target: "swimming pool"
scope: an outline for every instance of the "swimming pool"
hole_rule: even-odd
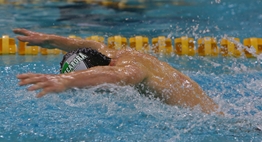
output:
[[[0,87],[1,91],[0,110],[1,123],[0,128],[0,141],[261,141],[262,133],[257,129],[262,127],[262,86],[261,57],[254,58],[238,57],[224,57],[180,56],[176,55],[170,56],[156,55],[159,59],[167,62],[199,83],[210,97],[214,99],[225,113],[225,117],[204,114],[198,111],[166,105],[156,100],[151,100],[141,95],[132,87],[122,87],[110,85],[110,89],[103,90],[103,85],[84,90],[70,90],[57,94],[50,94],[40,99],[35,98],[35,92],[27,92],[25,87],[17,86],[18,80],[14,77],[20,73],[28,72],[49,73],[59,74],[59,65],[62,55],[35,56],[1,55],[0,66]],[[210,0],[184,1],[177,5],[173,5],[167,1],[157,4],[158,1],[143,3],[148,8],[131,12],[124,10],[118,10],[94,5],[90,7],[55,0],[44,2],[17,4],[4,4],[0,5],[1,19],[0,28],[1,34],[7,34],[13,38],[12,28],[21,27],[42,32],[53,33],[66,36],[73,34],[82,37],[93,35],[100,35],[106,37],[119,34],[128,37],[136,35],[143,35],[151,38],[162,35],[174,38],[182,36],[187,36],[197,38],[207,36],[212,36],[220,39],[223,35],[238,37],[242,39],[249,37],[262,37],[261,25],[262,21],[261,1],[257,0],[252,2],[242,0],[220,1]],[[136,4],[136,0],[129,3]]]

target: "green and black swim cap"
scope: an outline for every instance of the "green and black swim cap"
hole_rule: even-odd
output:
[[[74,71],[83,70],[96,66],[106,66],[110,64],[111,58],[108,57],[95,50],[88,48],[81,48],[74,50],[64,55],[63,59],[60,63],[61,68],[60,69],[60,73],[68,73]]]

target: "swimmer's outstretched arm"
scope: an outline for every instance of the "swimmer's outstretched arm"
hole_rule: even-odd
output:
[[[87,70],[68,73],[66,74],[51,75],[45,74],[37,74],[31,73],[21,74],[16,77],[20,80],[19,85],[32,85],[27,89],[30,91],[38,90],[41,89],[40,93],[36,94],[38,98],[43,96],[49,93],[56,92],[61,92],[71,88],[84,88],[98,85],[100,84],[109,83],[121,85],[134,85],[139,83],[143,81],[146,77],[146,72],[137,67],[133,66],[125,66],[121,67],[109,66],[96,66],[98,67],[93,67]]]
[[[36,46],[40,46],[44,48],[52,49],[53,48],[57,48],[65,51],[68,52],[78,48],[84,48],[82,47],[91,48],[97,50],[103,54],[109,57],[113,58],[116,50],[108,48],[105,44],[98,42],[90,40],[80,39],[69,38],[56,35],[40,33],[31,31],[24,29],[14,29],[13,32],[17,34],[19,34],[19,36],[17,36],[17,39],[24,42],[28,42],[28,45],[31,46],[35,45]]]

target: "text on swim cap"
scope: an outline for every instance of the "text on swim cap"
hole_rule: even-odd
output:
[[[79,53],[73,60],[69,62],[65,62],[62,69],[62,73],[68,73],[73,71],[77,64],[79,64],[79,62],[80,62],[87,58],[87,56],[81,53]]]

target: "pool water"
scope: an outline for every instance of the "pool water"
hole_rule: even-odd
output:
[[[0,141],[202,141],[252,141],[257,142],[262,140],[262,88],[261,55],[255,58],[238,57],[220,57],[182,56],[174,55],[170,56],[156,55],[160,60],[168,62],[172,66],[195,80],[214,101],[219,104],[221,111],[225,112],[225,116],[219,116],[214,114],[208,115],[200,112],[197,108],[193,110],[164,104],[157,100],[147,98],[137,92],[134,88],[127,86],[121,87],[110,84],[105,84],[88,89],[74,89],[55,94],[51,94],[39,99],[35,98],[36,92],[28,92],[25,87],[18,86],[17,74],[28,72],[55,74],[59,73],[59,65],[62,55],[34,56],[0,55],[0,88],[1,92],[0,107]],[[156,1],[144,3],[145,9],[133,11],[112,9],[97,5],[84,5],[55,0],[35,3],[11,4],[0,4],[1,19],[0,30],[2,34],[7,34],[14,37],[11,29],[18,27],[66,36],[73,34],[83,37],[91,35],[101,35],[106,37],[119,34],[128,37],[135,35],[144,35],[151,38],[162,35],[174,38],[186,35],[196,39],[205,36],[212,36],[218,39],[225,35],[238,37],[241,39],[249,37],[262,37],[261,25],[262,21],[261,1],[257,0],[251,2],[243,0],[220,1],[216,0],[179,1],[180,5],[172,5],[167,1],[157,4],[152,3]],[[135,1],[129,1],[129,5],[139,3]]]

